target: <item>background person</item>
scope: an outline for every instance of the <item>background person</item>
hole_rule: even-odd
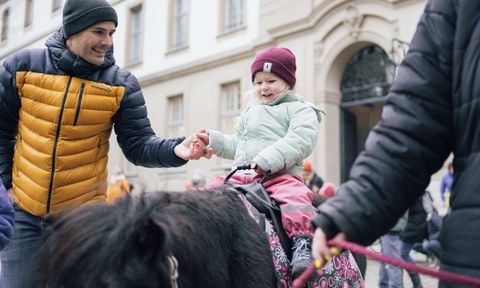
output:
[[[194,173],[191,178],[186,181],[185,184],[185,190],[197,190],[202,188],[206,183],[205,175],[203,173],[200,169],[195,169]]]
[[[158,138],[151,127],[140,85],[134,75],[116,65],[113,53],[113,37],[117,24],[117,13],[106,0],[66,0],[63,12],[63,26],[46,41],[46,49],[21,50],[8,58],[0,68],[0,177],[15,204],[15,231],[13,239],[0,254],[1,264],[1,286],[11,288],[22,287],[35,287],[34,283],[22,283],[37,267],[31,266],[31,258],[39,248],[44,238],[43,230],[48,228],[44,216],[84,205],[105,201],[107,185],[107,167],[110,135],[113,127],[120,147],[128,160],[137,165],[148,167],[174,167],[184,165],[190,159],[198,159],[203,156],[202,143],[198,144],[199,150],[190,148],[191,138]]]
[[[413,245],[412,249],[417,251],[426,255],[428,260],[432,260],[434,266],[438,265],[438,261],[441,257],[442,249],[439,240],[442,223],[443,220],[434,206],[433,199],[429,191],[427,191],[422,199],[423,206],[427,214],[427,237],[418,242]]]
[[[402,259],[413,264],[416,264],[416,261],[409,255],[415,243],[421,242],[428,237],[427,213],[424,207],[423,200],[425,194],[422,198],[418,198],[417,200],[408,211],[408,219],[405,227],[403,231],[400,235],[401,244],[400,251]],[[407,271],[410,278],[414,288],[423,288],[419,274],[415,272]]]
[[[323,186],[324,182],[322,178],[316,174],[312,167],[311,161],[305,160],[303,163],[302,177],[305,183],[310,190],[315,193],[318,193],[321,187]]]
[[[129,196],[131,192],[130,189],[130,185],[128,180],[124,173],[122,167],[116,166],[113,170],[112,174],[109,181],[109,185],[107,191],[106,202],[111,204],[115,202],[117,198]]]
[[[312,220],[316,228],[312,254],[316,260],[331,254],[325,240],[336,237],[365,245],[370,244],[394,225],[398,218],[423,194],[429,183],[432,174],[439,170],[452,152],[454,156],[455,182],[452,188],[450,202],[450,213],[444,218],[440,239],[442,250],[441,269],[480,278],[480,242],[480,230],[478,226],[480,215],[480,135],[480,86],[478,82],[480,75],[480,62],[477,57],[480,45],[480,1],[428,0],[407,53],[399,68],[395,81],[389,92],[380,121],[368,135],[364,150],[356,159],[350,173],[350,179],[339,187],[337,195],[331,198],[319,208],[319,215]],[[460,286],[440,281],[440,288]]]
[[[447,207],[449,206],[449,202],[451,195],[452,188],[454,177],[454,170],[453,163],[449,161],[447,168],[448,170],[442,177],[440,188],[440,193],[441,199],[443,204]]]
[[[404,214],[397,222],[393,228],[379,238],[381,249],[381,253],[383,254],[397,259],[401,259],[401,241],[400,236],[404,230],[407,224],[407,214]],[[379,288],[403,288],[403,273],[402,268],[384,262],[380,262],[379,267]]]

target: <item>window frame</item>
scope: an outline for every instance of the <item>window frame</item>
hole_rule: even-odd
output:
[[[10,8],[6,8],[2,13],[2,24],[1,31],[0,42],[1,44],[5,44],[8,40],[9,25],[10,19]]]
[[[58,11],[59,11],[62,6],[62,2],[64,1],[60,0],[52,0],[52,7],[51,12],[54,13]]]
[[[246,28],[246,9],[247,1],[243,0],[219,0],[219,33],[220,35],[232,33]],[[230,8],[233,4],[241,5],[241,8],[236,9],[233,14]],[[232,22],[232,14],[239,15],[238,19]],[[238,22],[235,26],[233,22]]]
[[[26,0],[25,3],[25,13],[24,24],[24,28],[28,28],[32,26],[34,14],[33,12],[34,6],[34,0]]]
[[[235,124],[238,120],[238,118],[241,114],[242,110],[242,106],[241,99],[242,101],[241,93],[241,89],[240,80],[233,81],[221,84],[221,127],[222,131],[228,134],[233,134]],[[233,126],[227,127],[225,123],[231,122],[224,120],[228,118],[232,119]],[[228,103],[232,103],[230,106]],[[231,110],[229,106],[232,108]]]
[[[143,7],[143,2],[139,2],[134,4],[129,7],[128,12],[128,24],[125,48],[125,62],[127,66],[137,65],[143,62],[143,49],[144,47],[143,42],[144,34],[143,15],[144,11]],[[134,53],[138,54],[137,59],[133,55]]]
[[[167,135],[170,137],[177,137],[180,135],[184,135],[185,129],[185,103],[184,94],[175,94],[167,97]],[[177,100],[178,98],[178,102],[174,102]]]
[[[169,19],[170,27],[169,32],[168,51],[181,50],[187,48],[189,44],[190,20],[190,0],[170,0],[170,8]],[[178,10],[179,2],[181,7],[179,12]]]

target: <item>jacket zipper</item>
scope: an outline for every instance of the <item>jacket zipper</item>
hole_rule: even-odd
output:
[[[52,194],[56,162],[56,153],[60,132],[61,124],[65,107],[65,104],[68,96],[70,85],[71,85],[72,77],[70,77],[67,86],[62,103],[58,120],[55,139],[53,148],[52,153],[52,162],[50,180],[47,203],[46,211],[47,215],[50,211],[51,198]]]
[[[82,83],[79,95],[77,108],[73,124],[73,126],[76,126],[79,116],[79,115],[81,108],[82,101],[83,95],[85,84],[86,83]]]

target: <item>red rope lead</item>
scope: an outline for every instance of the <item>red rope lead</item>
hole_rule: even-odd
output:
[[[400,267],[409,271],[416,272],[418,273],[435,277],[443,281],[475,287],[480,287],[480,279],[445,271],[430,268],[410,263],[406,261],[388,256],[369,250],[362,246],[354,243],[338,240],[329,240],[327,244],[330,246],[335,246],[350,250],[351,251],[365,255],[368,257],[378,261],[388,263]],[[292,288],[299,288],[303,287],[308,279],[315,270],[314,264],[312,264],[292,284]]]

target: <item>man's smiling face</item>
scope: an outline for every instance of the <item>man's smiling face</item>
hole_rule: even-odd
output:
[[[91,64],[98,65],[102,65],[104,62],[105,56],[107,52],[113,44],[113,35],[116,30],[114,22],[107,21],[109,22],[103,22],[97,23],[67,39],[67,46],[72,52]]]

